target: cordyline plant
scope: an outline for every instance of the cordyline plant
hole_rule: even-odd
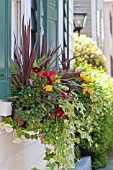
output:
[[[20,143],[20,138],[22,135],[29,139],[36,139],[40,138],[42,143],[46,145],[45,154],[45,158],[44,158],[47,162],[47,166],[50,170],[54,170],[55,167],[62,168],[62,170],[66,168],[70,170],[75,169],[74,165],[74,161],[72,160],[73,150],[72,146],[73,146],[75,142],[79,144],[79,137],[75,136],[75,132],[80,128],[82,122],[76,117],[75,113],[75,109],[82,112],[84,108],[77,98],[77,94],[72,91],[72,87],[76,89],[79,85],[75,82],[76,78],[80,77],[80,72],[70,71],[69,68],[71,60],[67,60],[63,54],[62,56],[61,63],[58,63],[63,67],[57,72],[55,71],[56,67],[52,68],[53,62],[60,61],[60,57],[57,53],[60,47],[60,46],[52,51],[49,49],[46,56],[46,42],[44,36],[43,36],[41,56],[39,60],[36,63],[36,59],[38,51],[38,44],[40,36],[40,32],[38,35],[32,51],[30,53],[30,22],[27,27],[24,24],[24,17],[22,23],[22,47],[18,48],[15,40],[15,53],[14,60],[12,65],[13,69],[12,78],[12,95],[11,100],[14,106],[14,114],[12,118],[6,118],[4,122],[1,126],[3,131],[5,124],[10,124],[11,129],[9,132],[16,128],[17,138],[14,142],[16,143]],[[32,135],[29,131],[33,131]]]

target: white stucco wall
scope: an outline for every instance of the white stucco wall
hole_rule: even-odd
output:
[[[104,28],[105,32],[104,35],[104,52],[106,59],[106,66],[107,72],[110,76],[111,74],[111,61],[110,56],[112,56],[113,58],[113,35],[111,35],[110,30],[110,12],[111,10],[112,20],[112,24],[113,22],[113,0],[109,0],[111,1],[105,1],[104,4],[104,13],[105,21]]]
[[[61,45],[63,49],[63,23],[62,25],[63,17],[63,0],[60,0],[59,3],[59,12],[58,19],[59,17],[58,30],[59,34],[58,41],[58,45]]]
[[[13,140],[16,139],[16,134],[14,130],[12,133],[8,134],[4,131],[0,130],[0,170],[32,170],[30,169],[35,167],[39,168],[41,170],[45,170],[46,168],[46,161],[43,160],[45,153],[45,149],[44,145],[41,144],[40,140],[36,141],[37,140],[30,140],[26,139],[23,137],[21,138],[21,142],[22,143],[18,144],[13,143]],[[0,121],[1,123],[3,119],[0,115]]]

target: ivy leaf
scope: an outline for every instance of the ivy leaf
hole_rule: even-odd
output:
[[[51,149],[46,147],[46,151],[48,155],[51,151]]]
[[[31,136],[27,133],[24,134],[25,138],[29,139],[30,137]]]
[[[36,168],[32,168],[32,170],[40,170],[38,169],[35,167]]]
[[[55,156],[55,153],[49,153],[51,154],[46,154],[45,158],[44,159],[44,160],[48,160],[48,161]]]
[[[54,162],[52,163],[48,163],[47,166],[48,168],[49,166],[50,170],[54,170],[56,166],[56,163]]]

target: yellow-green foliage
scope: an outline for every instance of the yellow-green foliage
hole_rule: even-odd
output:
[[[84,66],[82,65],[75,69],[81,70],[85,71],[81,73],[88,76],[92,78],[92,82],[90,84],[90,88],[94,89],[93,90],[93,94],[89,96],[88,97],[88,93],[83,94],[79,93],[78,95],[79,99],[83,104],[85,108],[85,117],[93,118],[92,124],[89,123],[91,122],[87,122],[87,127],[89,126],[93,127],[91,134],[92,139],[93,141],[91,146],[87,141],[88,140],[81,139],[79,144],[78,146],[81,152],[81,156],[87,155],[91,155],[92,161],[92,165],[93,169],[103,168],[106,165],[107,161],[107,153],[108,149],[113,148],[113,79],[108,76],[105,71],[101,68],[100,69],[87,64],[84,64]],[[83,117],[79,117],[80,121]],[[85,79],[85,76],[81,76]]]
[[[96,42],[93,41],[92,38],[87,37],[86,35],[82,35],[78,36],[79,35],[75,33],[74,36],[74,48],[75,64],[76,66],[81,65],[79,64],[84,63],[85,60],[88,64],[93,64],[91,65],[99,67],[102,66],[105,70],[105,57],[102,53],[102,52],[97,46]]]

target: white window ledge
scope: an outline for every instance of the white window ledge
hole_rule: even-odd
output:
[[[0,116],[2,116],[6,117],[12,115],[12,103],[7,101],[4,101],[0,100]]]

